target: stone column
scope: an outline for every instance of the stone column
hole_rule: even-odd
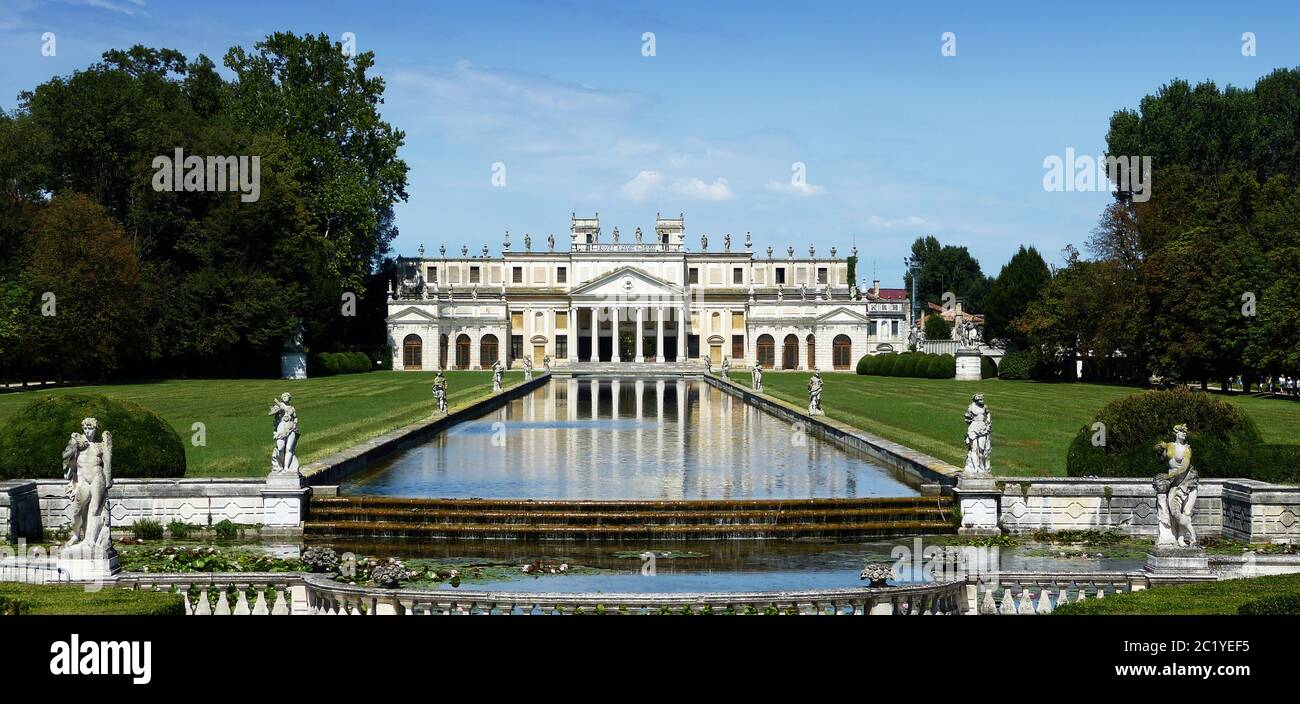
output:
[[[598,317],[598,308],[593,306],[590,309],[591,330],[590,334],[591,340],[591,348],[589,362],[594,362],[599,361],[598,342],[599,338]]]
[[[567,323],[566,336],[568,349],[567,352],[567,359],[571,364],[578,362],[578,307],[570,305]]]
[[[686,361],[688,348],[686,340],[686,328],[685,324],[686,308],[683,306],[677,309],[678,319],[678,332],[677,345],[678,349],[677,356],[678,362]]]
[[[659,363],[663,363],[667,360],[664,349],[663,322],[664,308],[659,306],[656,310],[656,328],[657,332],[656,343],[656,357]]]
[[[481,347],[481,334],[477,337],[472,337],[470,341],[470,354],[469,365],[471,369],[476,369],[481,367],[480,353]]]
[[[643,321],[644,307],[638,306],[636,309],[636,320],[634,346],[635,353],[634,362],[639,363],[644,363],[643,346]]]

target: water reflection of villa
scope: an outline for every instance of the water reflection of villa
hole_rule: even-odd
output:
[[[539,368],[548,355],[558,368],[586,362],[664,364],[699,360],[707,354],[716,366],[727,355],[736,367],[759,363],[766,368],[848,370],[863,354],[904,349],[911,307],[903,289],[856,288],[848,258],[838,257],[835,248],[820,258],[811,246],[806,257],[796,257],[792,246],[783,253],[754,254],[750,237],[734,247],[728,234],[717,249],[710,249],[707,235],[701,238],[699,251],[687,251],[683,218],[657,218],[653,237],[644,237],[639,227],[631,237],[614,229],[611,240],[604,243],[597,218],[571,218],[570,251],[555,251],[554,236],[536,250],[526,234],[522,251],[512,250],[508,235],[501,257],[473,256],[463,246],[458,258],[440,248],[438,255],[399,259],[404,281],[389,304],[388,328],[396,369],[484,369],[497,360],[518,367],[527,354]]]

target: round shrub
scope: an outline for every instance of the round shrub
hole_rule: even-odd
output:
[[[1007,380],[1030,380],[1032,371],[1033,363],[1027,352],[1009,352],[1003,356],[1001,362],[997,366],[997,378]]]
[[[186,469],[184,445],[176,430],[150,409],[132,402],[112,399],[101,395],[68,394],[37,398],[22,408],[0,428],[0,480],[15,479],[63,478],[64,474],[61,457],[72,432],[80,432],[81,422],[87,416],[99,420],[101,434],[105,429],[113,435],[112,471],[114,478],[163,478],[184,476]]]
[[[1254,473],[1254,465],[1262,440],[1255,423],[1238,407],[1211,395],[1180,388],[1148,391],[1111,401],[1095,415],[1092,423],[1080,429],[1067,451],[1066,466],[1068,476],[1150,477],[1167,469],[1153,448],[1155,443],[1172,441],[1172,426],[1185,422],[1190,430],[1188,442],[1193,446],[1193,464],[1202,476],[1251,478]],[[1105,445],[1093,443],[1100,429],[1093,429],[1097,422],[1104,424]]]
[[[894,366],[892,372],[893,376],[900,377],[909,377],[913,375],[920,355],[912,352],[905,352],[900,354],[898,360]]]
[[[984,379],[994,378],[998,376],[998,367],[990,357],[986,356],[981,356],[981,378]]]
[[[928,374],[929,378],[936,379],[949,379],[955,377],[955,357],[952,355],[945,354],[941,355],[934,355],[929,365]]]
[[[873,358],[872,355],[865,355],[858,360],[855,370],[858,375],[867,375]]]
[[[887,376],[892,375],[892,371],[900,356],[893,353],[888,353],[878,356],[879,361],[875,373],[878,375]]]

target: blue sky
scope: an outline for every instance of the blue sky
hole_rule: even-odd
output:
[[[418,245],[499,249],[506,229],[519,249],[524,232],[565,242],[569,214],[599,212],[605,231],[652,227],[655,213],[685,213],[691,247],[707,232],[713,244],[729,231],[737,242],[752,231],[756,251],[859,246],[864,280],[875,262],[884,285],[900,285],[906,248],[922,233],[968,248],[993,275],[1021,243],[1034,244],[1054,263],[1067,243],[1083,245],[1109,195],[1043,191],[1044,157],[1102,153],[1109,116],[1175,77],[1247,86],[1274,68],[1300,65],[1300,4],[1201,2],[1106,4],[923,2],[900,3],[576,2],[189,2],[153,0],[0,0],[0,106],[12,110],[17,92],[92,63],[105,49],[141,43],[219,59],[232,44],[248,46],[272,31],[355,33],[359,51],[375,51],[378,71],[388,81],[384,117],[408,134],[402,155],[411,167],[409,201],[398,206],[398,253],[413,254]],[[57,56],[41,56],[41,33],[56,32]],[[1257,56],[1242,56],[1242,32],[1256,33]],[[956,56],[941,56],[942,33],[956,35]],[[806,166],[806,186],[790,182],[795,162]],[[495,162],[505,164],[506,187],[491,183]],[[655,34],[655,56],[642,56],[644,32]]]

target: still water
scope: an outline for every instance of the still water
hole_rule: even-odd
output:
[[[342,494],[411,497],[551,499],[752,499],[902,496],[917,495],[895,472],[860,454],[836,446],[696,379],[556,379],[484,417],[459,424],[422,445],[386,458],[339,487]]]

